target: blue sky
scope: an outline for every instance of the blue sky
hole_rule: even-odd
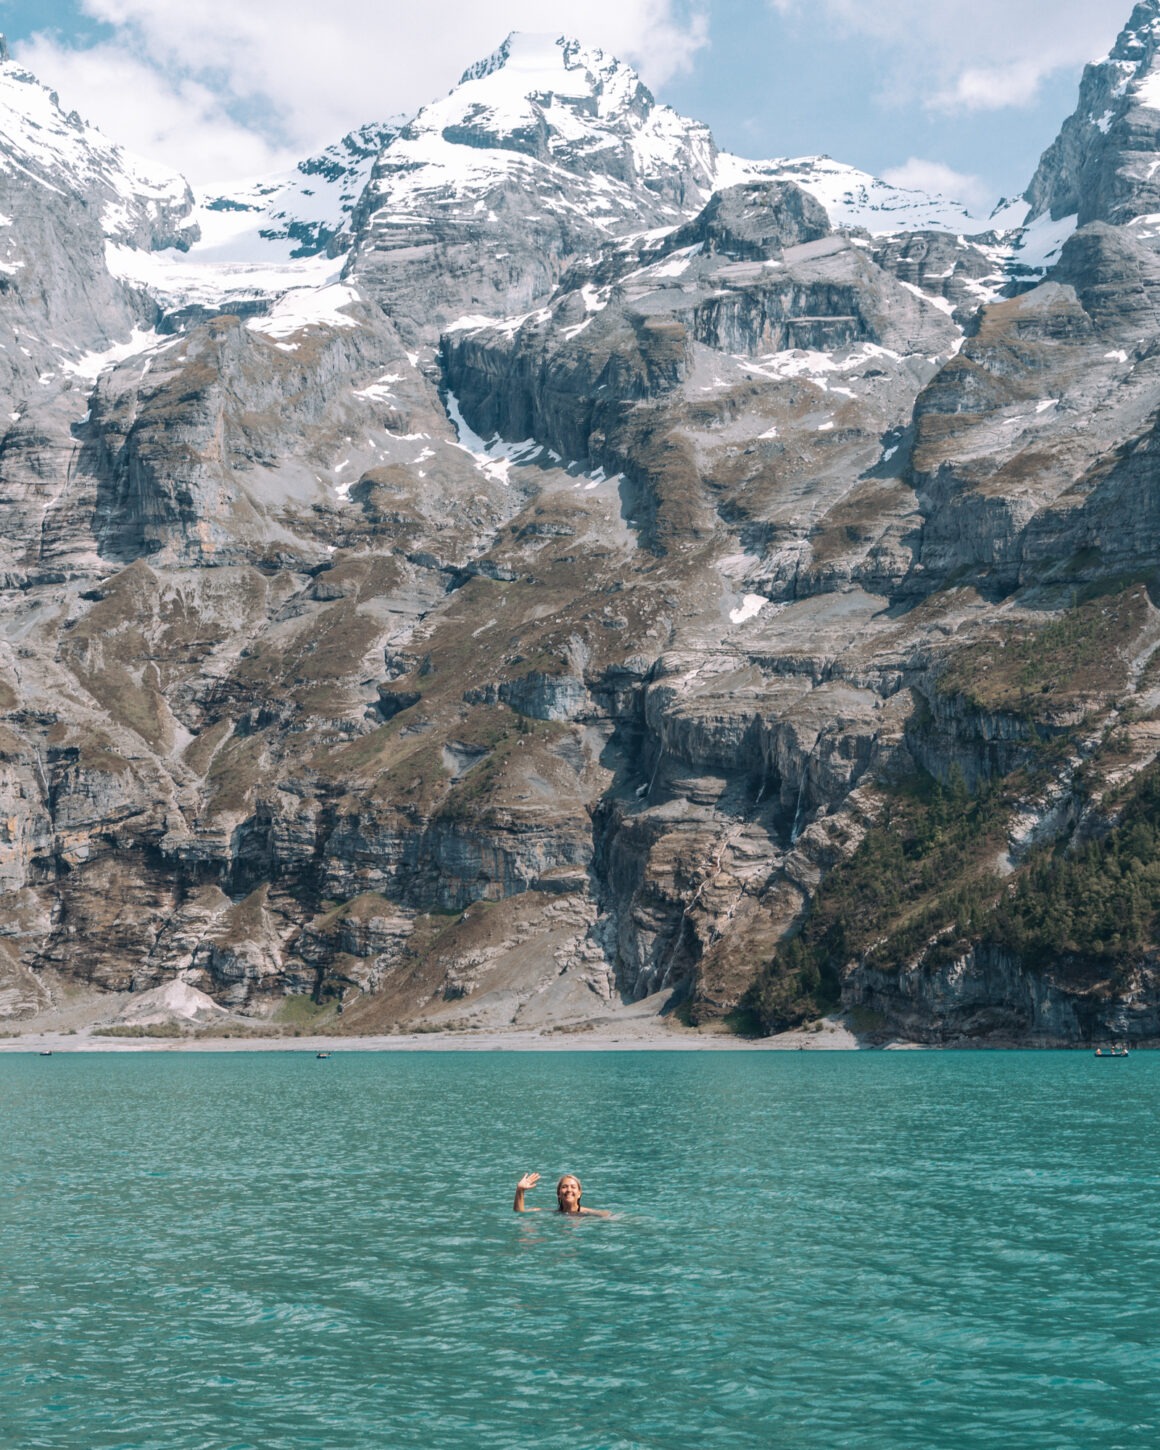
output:
[[[413,110],[448,89],[468,63],[491,50],[511,28],[563,31],[632,59],[661,99],[710,124],[720,145],[753,158],[823,152],[905,184],[938,184],[985,215],[999,195],[1019,193],[1074,102],[1083,62],[1105,53],[1133,7],[1130,0],[854,0],[462,0],[420,6],[385,0],[181,0],[0,0],[0,21],[16,56],[115,140],[183,169],[196,181],[222,180],[283,166],[363,122]]]
[[[923,88],[923,77],[910,72],[919,92],[908,92],[894,69],[912,66],[912,58],[891,42],[878,42],[823,17],[816,7],[799,16],[779,14],[772,6],[754,6],[750,0],[716,0],[712,8],[711,46],[687,74],[674,76],[665,87],[665,99],[682,111],[709,121],[720,144],[743,155],[825,153],[879,175],[902,166],[912,157],[942,164],[960,174],[979,177],[978,199],[1022,192],[1042,153],[1074,106],[1083,60],[1072,61],[1043,78],[1030,102],[983,109],[931,104],[931,91]],[[1105,27],[1109,45],[1118,26]]]

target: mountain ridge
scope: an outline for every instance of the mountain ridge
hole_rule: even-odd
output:
[[[203,237],[184,191],[170,221],[148,207],[83,227],[40,180],[0,166],[44,287],[18,266],[0,296],[11,409],[0,439],[0,823],[0,1012],[38,1022],[79,981],[109,993],[109,1009],[176,980],[250,1021],[277,1019],[288,997],[311,997],[319,1019],[353,1031],[393,1025],[583,1028],[656,993],[696,1024],[734,1015],[770,1031],[839,1007],[920,1040],[1079,1041],[1101,1032],[1160,1037],[1160,991],[1143,906],[1103,961],[1078,923],[1046,965],[1024,927],[1071,852],[1115,842],[1156,756],[1153,451],[1160,413],[1154,247],[1144,166],[1124,173],[1122,133],[1088,118],[1100,69],[1060,136],[1097,134],[1078,171],[1062,139],[1021,203],[979,230],[961,209],[880,183],[825,157],[751,163],[719,153],[708,129],[658,104],[629,67],[572,41],[513,37],[408,122],[371,127],[285,178],[202,205]],[[1085,166],[1129,212],[1062,211]],[[1131,82],[1123,92],[1125,136],[1142,137]],[[1125,54],[1158,7],[1135,9]]]

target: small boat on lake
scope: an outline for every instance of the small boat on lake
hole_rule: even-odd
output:
[[[316,1053],[316,1059],[328,1059],[332,1054],[328,1051],[320,1051]]]
[[[1130,1053],[1126,1044],[1113,1044],[1110,1048],[1106,1049],[1098,1047],[1094,1053],[1095,1057],[1103,1059],[1125,1059],[1129,1057]]]

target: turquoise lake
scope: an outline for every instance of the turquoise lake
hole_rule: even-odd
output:
[[[1084,1053],[337,1053],[325,1062],[303,1053],[0,1055],[0,1443],[7,1449],[297,1450],[301,1447],[625,1447],[955,1447],[1145,1447],[1160,1444],[1160,1053],[1105,1064]],[[560,1171],[578,1172],[588,1204],[617,1211],[612,1222],[511,1213],[514,1181],[531,1168],[545,1177],[530,1201],[551,1207]]]

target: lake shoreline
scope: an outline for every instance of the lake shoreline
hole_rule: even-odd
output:
[[[344,1052],[569,1051],[600,1052],[645,1051],[847,1051],[864,1049],[867,1045],[846,1027],[835,1022],[819,1032],[795,1030],[767,1038],[745,1038],[722,1032],[699,1032],[694,1029],[671,1029],[661,1025],[651,1030],[618,1030],[498,1032],[492,1031],[413,1033],[409,1034],[266,1036],[111,1037],[85,1032],[31,1032],[0,1040],[0,1052],[231,1052],[244,1051],[325,1052],[336,1055]],[[922,1045],[898,1042],[890,1047],[916,1048]]]
[[[424,1030],[396,1033],[333,1033],[289,1029],[248,1031],[244,1023],[214,1024],[170,1021],[183,1029],[180,1035],[128,1035],[124,1022],[86,1019],[74,1025],[30,1022],[27,1028],[0,1035],[0,1053],[247,1052],[347,1053],[388,1052],[712,1052],[1019,1051],[1093,1051],[1095,1043],[1021,1040],[999,1036],[926,1042],[888,1035],[881,1030],[857,1031],[845,1014],[763,1038],[738,1036],[719,1023],[696,1029],[665,1017],[629,1013],[587,1024]],[[1155,1039],[1132,1042],[1132,1051],[1160,1047]]]
[[[131,1053],[150,1052],[205,1053],[272,1052],[338,1055],[345,1053],[570,1052],[601,1053],[648,1052],[960,1052],[1064,1051],[1091,1054],[1093,1046],[1083,1043],[971,1040],[931,1043],[900,1039],[866,1041],[843,1029],[830,1033],[793,1031],[755,1040],[722,1033],[658,1032],[654,1034],[501,1032],[386,1034],[358,1036],[210,1036],[129,1038],[46,1032],[0,1038],[0,1054]],[[1132,1052],[1147,1051],[1158,1044],[1133,1043]]]

